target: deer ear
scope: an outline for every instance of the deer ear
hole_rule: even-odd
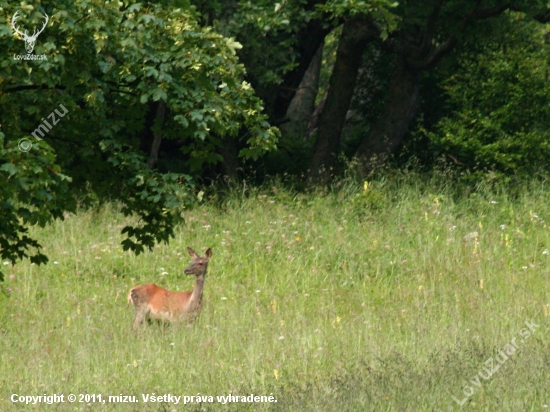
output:
[[[211,248],[208,248],[205,253],[205,257],[209,259],[210,259],[211,255],[212,257],[212,252]]]
[[[188,247],[187,248],[188,252],[191,257],[196,258],[198,257],[196,253],[192,248]]]

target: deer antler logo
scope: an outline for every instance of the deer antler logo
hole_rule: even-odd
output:
[[[19,18],[17,11],[12,18],[12,26],[15,32],[21,36],[25,42],[27,53],[30,54],[32,53],[34,49],[35,43],[39,34],[44,30],[49,20],[48,14],[44,13],[45,21],[42,27],[39,31],[35,30],[31,37],[28,35],[26,29],[25,32],[21,32],[15,25],[16,20]]]

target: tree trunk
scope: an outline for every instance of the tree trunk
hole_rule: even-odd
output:
[[[149,159],[148,164],[149,169],[153,169],[158,161],[158,155],[162,139],[162,128],[164,121],[166,111],[166,107],[165,103],[161,99],[158,102],[156,116],[154,122],[153,131],[154,137]]]
[[[330,28],[324,27],[323,22],[317,19],[312,19],[300,30],[295,35],[298,43],[292,47],[297,54],[296,68],[285,73],[280,84],[275,84],[272,82],[266,85],[253,76],[247,77],[257,94],[262,100],[265,106],[265,112],[269,116],[269,120],[272,125],[278,126],[283,123],[289,106],[317,50],[324,41],[325,36],[330,32]],[[244,52],[239,54],[244,64],[248,67],[254,63],[256,56],[248,56]]]
[[[329,82],[326,101],[319,119],[318,134],[313,156],[310,163],[308,178],[312,181],[318,183],[326,183],[330,178],[335,161],[335,157],[339,148],[341,131],[345,121],[353,93],[362,55],[368,43],[376,39],[378,35],[364,19],[352,19],[345,22],[338,46],[335,64]]]
[[[299,43],[294,47],[298,55],[297,62],[298,66],[293,70],[285,74],[281,84],[275,86],[275,90],[271,94],[271,96],[260,96],[267,97],[264,102],[272,101],[272,110],[269,110],[270,105],[266,104],[266,111],[270,116],[272,122],[276,124],[283,119],[298,87],[314,56],[319,47],[324,43],[325,36],[330,32],[329,28],[324,27],[323,23],[319,20],[310,20],[305,27],[296,34]],[[313,7],[316,1],[310,1],[308,2],[313,4],[309,7]]]
[[[287,121],[280,126],[281,133],[285,136],[292,138],[299,138],[304,139],[306,136],[308,123],[315,109],[315,100],[317,95],[319,84],[320,68],[321,70],[323,43],[318,48],[303,78],[297,91],[288,108],[286,115]]]
[[[228,177],[231,181],[237,181],[239,176],[238,175],[239,161],[238,156],[237,143],[235,138],[229,137],[224,137],[221,142],[220,153],[223,158],[222,167],[224,175]]]
[[[314,110],[309,120],[306,132],[307,138],[311,138],[313,134],[317,131],[319,124],[319,120],[324,108],[326,102],[329,86],[327,85],[325,92],[321,100]]]
[[[418,111],[420,103],[419,89],[420,83],[420,72],[408,67],[403,56],[397,55],[395,69],[390,82],[387,99],[382,111],[371,130],[357,149],[356,156],[360,161],[362,172],[369,172],[376,162],[399,147],[408,128],[410,123]]]

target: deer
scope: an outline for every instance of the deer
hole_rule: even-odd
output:
[[[130,291],[128,297],[128,303],[133,305],[136,311],[133,323],[134,329],[139,327],[145,319],[150,320],[158,320],[165,323],[173,323],[185,320],[192,321],[196,319],[200,313],[202,308],[202,299],[204,284],[208,263],[212,254],[211,248],[206,249],[205,257],[198,256],[195,251],[187,246],[188,253],[193,259],[191,263],[183,272],[187,275],[196,275],[194,290],[190,291],[178,292],[170,291],[155,284],[149,284],[133,287]]]
[[[26,46],[27,53],[30,54],[33,52],[36,41],[38,36],[43,32],[46,27],[48,23],[49,19],[48,14],[44,13],[45,22],[40,30],[35,30],[31,36],[28,35],[26,29],[24,33],[18,29],[15,24],[16,21],[19,17],[17,11],[12,18],[12,26],[15,32],[21,36],[25,42]]]

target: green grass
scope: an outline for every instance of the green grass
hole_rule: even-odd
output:
[[[24,262],[12,267],[3,265],[5,294],[0,296],[0,411],[215,411],[219,410],[344,411],[433,411],[447,410],[504,411],[546,411],[550,403],[549,272],[550,230],[550,194],[542,183],[524,185],[512,194],[480,185],[475,192],[460,194],[449,186],[412,179],[373,182],[365,188],[348,182],[325,193],[297,194],[278,186],[233,191],[221,201],[217,196],[185,214],[186,224],[178,229],[175,240],[137,257],[120,249],[120,229],[129,222],[111,204],[95,212],[82,212],[41,231],[31,230],[46,248],[51,263],[38,267]],[[145,325],[139,334],[132,331],[133,310],[125,300],[133,285],[153,282],[172,290],[190,290],[194,280],[182,274],[190,259],[184,247],[191,246],[201,254],[210,246],[213,250],[205,285],[205,308],[194,325]],[[140,404],[69,403],[27,406],[9,401],[12,395],[66,394],[136,395]],[[273,394],[277,403],[191,403],[178,405],[141,402],[141,394],[197,396]],[[480,379],[481,388],[470,382],[483,368],[485,362],[508,344],[515,337],[519,348],[488,380]],[[540,325],[527,339],[519,335],[527,320]],[[466,384],[475,390],[461,408],[452,398],[463,399]]]

